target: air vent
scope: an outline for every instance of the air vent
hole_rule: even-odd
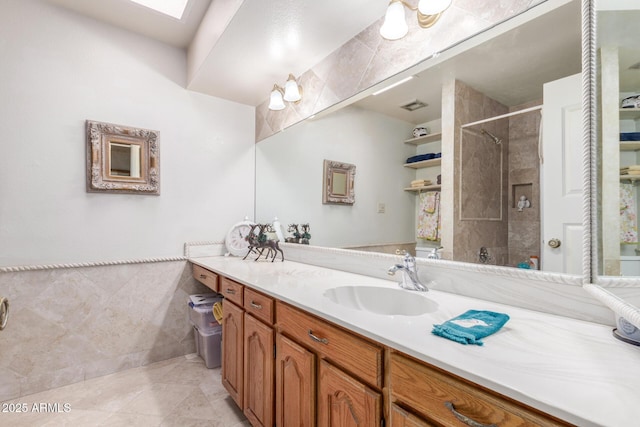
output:
[[[633,70],[640,70],[640,62],[638,62],[634,64],[629,67],[628,69]]]
[[[404,105],[402,105],[399,107],[408,111],[414,111],[427,106],[428,104],[423,102],[419,100],[414,100]]]

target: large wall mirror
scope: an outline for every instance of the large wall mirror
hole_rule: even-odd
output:
[[[637,1],[625,0],[596,0],[596,100],[597,134],[596,138],[598,179],[597,200],[597,267],[598,283],[608,278],[621,277],[640,282],[640,246],[638,236],[638,214],[640,206],[640,45],[640,28],[637,23],[640,18],[640,5]]]
[[[421,256],[436,249],[449,260],[523,268],[535,258],[543,271],[583,275],[584,235],[582,198],[586,189],[583,184],[582,69],[582,0],[547,0],[504,22],[453,46],[400,74],[414,78],[380,94],[372,95],[379,85],[325,113],[295,125],[256,144],[256,222],[270,222],[277,216],[282,223],[309,223],[315,232],[311,245],[389,252],[404,248]],[[350,208],[321,204],[323,159],[337,159],[357,166],[355,181],[359,196]],[[429,226],[437,228],[433,239],[420,238],[420,215],[427,206],[432,207],[434,193],[438,193],[439,220]],[[415,138],[412,131],[417,127],[428,127],[429,135]],[[434,154],[434,159],[408,163],[411,157]]]

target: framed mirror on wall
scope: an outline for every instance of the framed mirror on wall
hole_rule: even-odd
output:
[[[356,166],[352,164],[328,160],[323,160],[323,204],[334,204],[353,205],[355,202],[355,180]]]
[[[159,142],[159,132],[157,131],[87,120],[86,124],[87,138],[87,192],[126,193],[160,195]]]
[[[592,240],[591,284],[586,284],[584,288],[614,312],[618,333],[624,337],[634,336],[640,328],[640,257],[638,233],[638,173],[640,161],[640,102],[637,96],[640,92],[640,49],[638,45],[640,34],[637,24],[640,14],[640,5],[636,1],[618,0],[590,0],[592,15],[592,71],[589,76],[591,89],[591,149],[592,197],[591,218]]]
[[[305,221],[313,224],[315,245],[392,252],[402,245],[417,251],[425,247],[443,247],[443,259],[478,264],[480,247],[488,248],[492,265],[516,267],[538,256],[541,270],[582,277],[584,256],[590,250],[582,243],[587,233],[581,201],[584,196],[582,113],[582,0],[548,0],[467,40],[458,41],[449,48],[403,72],[397,77],[414,76],[408,82],[374,96],[360,95],[316,116],[259,142],[256,147],[256,218],[263,222],[277,216],[287,222]],[[336,158],[358,165],[358,201],[349,212],[337,212],[318,202],[318,195],[310,191],[323,173],[317,165],[322,158]],[[487,185],[489,191],[486,195],[459,191],[461,175],[469,182],[481,181],[489,168],[476,155],[467,163],[478,162],[473,169],[462,170],[465,164],[459,156],[461,144],[475,143],[474,152],[482,153],[498,147],[502,149],[499,177]],[[430,242],[419,239],[417,232],[421,191],[412,188],[411,182],[421,182],[440,192],[441,240]],[[570,182],[571,204],[578,204],[570,219],[563,218],[564,209],[554,201],[546,201],[545,185],[558,187],[557,182]],[[571,113],[572,134],[544,135],[554,121],[542,116],[553,108],[556,117],[569,106]],[[571,142],[571,164],[553,164],[554,159],[563,157],[562,153],[555,154],[544,143],[564,138]],[[496,137],[491,139],[482,135],[475,141],[462,140],[460,128],[479,121]],[[407,165],[408,158],[429,153],[441,156],[428,161],[428,165]],[[472,194],[477,208],[461,213],[464,194]],[[572,97],[566,105],[560,105],[568,99],[563,88],[551,87],[554,82],[570,84]],[[413,138],[412,132],[415,127],[427,127],[430,133],[425,139]],[[551,108],[545,100],[545,85],[558,101]],[[519,211],[517,202],[524,194],[531,206]],[[400,108],[407,104],[427,106],[413,111]],[[547,243],[558,240],[563,243],[553,248]],[[496,210],[491,216],[482,213],[489,208]],[[283,161],[288,157],[297,159],[295,164]],[[370,94],[382,87],[378,85],[367,90]],[[562,234],[565,229],[571,229],[570,237]],[[565,124],[560,123],[556,129],[561,132]]]
[[[640,43],[640,29],[637,24],[640,14],[640,4],[634,1],[614,0],[595,0],[596,20],[595,41],[596,57],[595,84],[597,89],[595,98],[596,126],[597,204],[596,208],[597,228],[595,271],[596,282],[606,277],[622,277],[640,280],[640,243],[638,231],[640,168]]]

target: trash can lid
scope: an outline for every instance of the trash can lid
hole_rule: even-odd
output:
[[[195,306],[200,305],[211,305],[216,302],[221,300],[223,298],[221,294],[217,293],[206,293],[204,294],[195,294],[189,296],[190,302],[192,304]]]

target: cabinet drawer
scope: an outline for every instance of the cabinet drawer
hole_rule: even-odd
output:
[[[220,287],[219,292],[227,299],[233,302],[239,306],[243,308],[243,290],[244,286],[225,277],[221,275],[220,280]]]
[[[475,421],[481,425],[497,425],[501,427],[548,426],[566,426],[570,425],[529,408],[518,405],[508,399],[482,390],[465,381],[448,375],[437,369],[392,352],[390,363],[390,389],[393,397],[407,404],[427,418],[444,425],[465,425],[460,421],[466,418],[468,426]]]
[[[259,293],[249,288],[245,288],[244,293],[244,307],[246,312],[263,321],[268,324],[272,325],[274,321],[274,301],[272,298]]]
[[[198,281],[202,283],[208,287],[212,290],[218,293],[218,275],[198,265],[193,264],[193,277]]]
[[[382,389],[382,348],[364,339],[330,324],[323,320],[277,301],[276,306],[276,317],[279,330],[289,336],[302,345],[313,350],[322,357],[333,362],[347,371],[374,386]]]

